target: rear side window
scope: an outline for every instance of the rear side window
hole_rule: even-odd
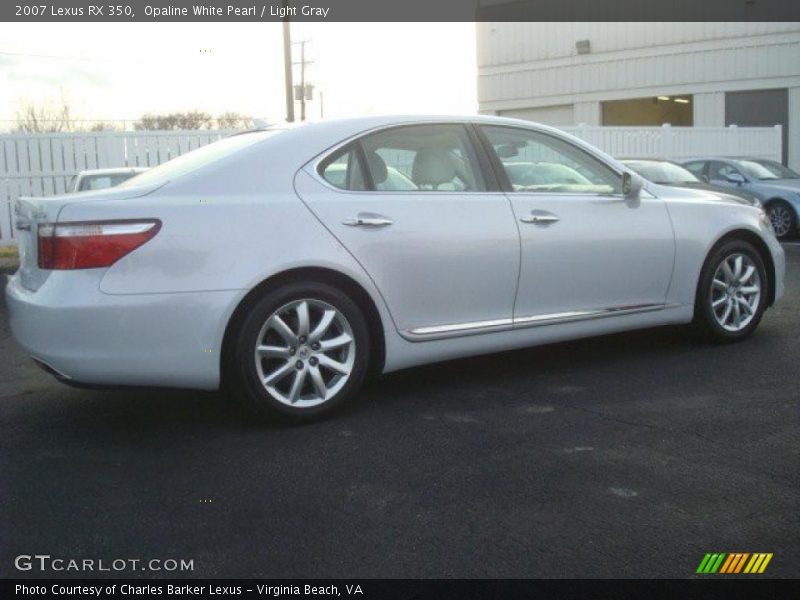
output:
[[[469,138],[464,127],[457,124],[432,124],[396,127],[365,136],[360,141],[375,190],[385,191],[456,192],[485,191],[485,185]]]
[[[464,127],[458,124],[432,124],[399,126],[369,134],[335,153],[321,163],[318,169],[319,175],[330,184],[340,189],[354,191],[369,190],[393,192],[462,192],[485,191],[485,185],[471,141]]]
[[[324,162],[320,168],[320,175],[329,183],[335,187],[344,190],[361,191],[367,189],[360,157],[356,146],[351,145],[335,154]]]
[[[523,193],[572,193],[608,195],[622,193],[622,177],[604,163],[573,144],[554,136],[531,130],[499,126],[483,126],[482,129],[503,167],[513,191]]]

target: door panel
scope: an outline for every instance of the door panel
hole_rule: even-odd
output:
[[[296,179],[296,190],[305,203],[361,264],[376,284],[388,306],[397,327],[402,332],[427,327],[511,318],[519,266],[519,241],[517,228],[508,201],[500,193],[430,194],[378,192],[372,193],[335,192],[321,183],[311,174],[301,170]],[[359,227],[344,223],[357,217],[385,218],[393,223],[382,227]]]
[[[560,195],[556,196],[516,194],[509,194],[516,217],[520,220],[522,247],[522,267],[514,318],[628,307],[664,303],[673,267],[674,243],[672,230],[664,203],[655,198],[644,198],[634,203],[615,198]],[[559,220],[552,222],[524,222],[532,214],[552,215]]]
[[[621,175],[609,165],[569,140],[546,132],[521,128],[485,126],[481,128],[486,147],[504,181],[521,233],[521,272],[513,318],[521,323],[535,322],[537,317],[556,316],[571,317],[570,313],[622,310],[664,303],[672,272],[675,252],[673,232],[665,204],[644,191],[638,199],[625,199],[621,193]]]

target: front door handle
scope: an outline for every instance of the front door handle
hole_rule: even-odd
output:
[[[16,223],[15,225],[15,229],[19,231],[31,231],[32,228],[30,223]]]
[[[522,216],[521,221],[525,223],[542,224],[548,224],[557,222],[561,219],[559,217],[551,213],[531,213],[530,215]]]
[[[386,217],[380,215],[368,214],[359,214],[357,217],[344,220],[343,224],[348,226],[374,228],[384,227],[393,224],[392,220]]]

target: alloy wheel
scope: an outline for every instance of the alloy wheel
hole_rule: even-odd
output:
[[[314,299],[301,299],[289,303],[276,310],[263,324],[256,340],[254,356],[258,376],[266,391],[278,401],[291,407],[308,408],[322,404],[337,394],[347,382],[353,370],[356,352],[355,337],[349,323],[340,310],[325,302]]]
[[[762,284],[758,269],[752,259],[743,253],[735,253],[724,258],[715,272],[711,287],[711,309],[718,324],[728,332],[738,332],[744,329],[753,319],[757,313],[762,291]]]
[[[792,222],[792,216],[788,208],[780,204],[776,204],[769,208],[768,214],[774,231],[777,237],[782,237],[790,233]]]

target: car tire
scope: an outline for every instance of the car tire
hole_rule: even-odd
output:
[[[766,209],[767,214],[772,224],[773,230],[777,238],[782,240],[787,238],[794,234],[797,230],[798,224],[797,215],[792,207],[788,202],[779,199],[768,203]]]
[[[705,262],[699,281],[695,306],[694,326],[696,330],[709,340],[722,343],[739,341],[751,335],[758,325],[767,306],[769,290],[769,279],[762,257],[750,243],[742,240],[730,240],[714,249]]]
[[[366,319],[357,304],[342,291],[328,284],[314,282],[285,284],[265,294],[252,305],[235,332],[226,378],[235,397],[248,409],[261,417],[294,421],[310,421],[326,416],[351,400],[361,388],[368,372],[371,340]]]

